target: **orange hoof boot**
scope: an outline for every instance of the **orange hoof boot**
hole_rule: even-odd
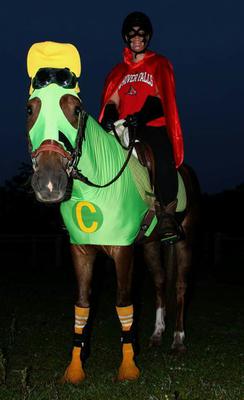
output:
[[[139,378],[140,372],[134,361],[130,363],[128,363],[122,362],[121,366],[120,366],[117,378],[117,381],[124,382],[122,381],[132,380],[136,380]]]
[[[117,381],[123,382],[124,381],[136,380],[139,378],[140,372],[139,368],[137,367],[133,358],[134,358],[134,353],[131,343],[126,343],[128,344],[123,344],[123,359],[121,364],[119,368],[118,376],[117,377]]]
[[[85,374],[80,357],[80,353],[81,349],[77,347],[73,348],[72,358],[71,362],[66,369],[64,375],[61,380],[61,383],[69,383],[77,385],[78,384],[82,382],[85,378]]]

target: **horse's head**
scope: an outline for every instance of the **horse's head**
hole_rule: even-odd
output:
[[[79,97],[73,89],[66,89],[54,83],[34,91],[28,101],[27,110],[28,115],[27,120],[28,141],[34,172],[32,178],[32,184],[37,200],[48,203],[52,203],[59,202],[65,199],[71,171],[76,161],[81,127],[82,104]]]

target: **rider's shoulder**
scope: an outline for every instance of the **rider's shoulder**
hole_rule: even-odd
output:
[[[157,62],[165,66],[172,66],[172,64],[168,57],[165,56],[165,55],[157,53],[155,53],[155,57],[157,58]]]

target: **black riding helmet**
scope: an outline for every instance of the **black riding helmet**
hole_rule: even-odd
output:
[[[148,16],[141,12],[136,11],[131,13],[125,18],[125,19],[122,26],[122,36],[125,43],[130,47],[130,39],[126,38],[130,32],[131,32],[133,27],[137,26],[145,32],[145,36],[148,36],[147,47],[151,39],[153,32],[153,30],[151,22]]]

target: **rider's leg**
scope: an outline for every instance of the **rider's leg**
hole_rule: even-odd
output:
[[[139,135],[141,139],[149,144],[153,152],[155,163],[155,192],[157,200],[159,204],[156,208],[157,215],[159,220],[158,227],[158,232],[161,237],[161,240],[166,240],[170,238],[171,241],[176,240],[179,234],[179,227],[174,217],[177,205],[178,180],[177,171],[175,165],[172,146],[168,136],[166,127],[147,127],[140,130]]]

